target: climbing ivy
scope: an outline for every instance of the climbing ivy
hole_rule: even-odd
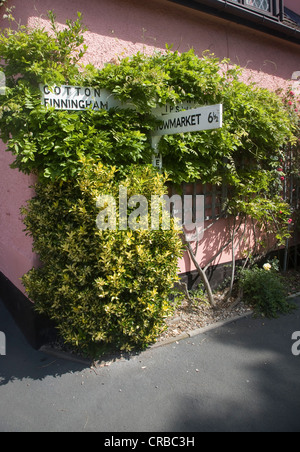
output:
[[[230,197],[226,207],[231,214],[248,214],[259,220],[276,218],[276,230],[281,223],[284,230],[281,239],[287,235],[286,223],[289,213],[281,200],[281,175],[277,171],[285,157],[284,146],[293,141],[298,117],[281,97],[253,84],[248,85],[240,81],[241,69],[230,64],[229,60],[221,61],[209,52],[199,57],[192,51],[182,54],[168,50],[148,56],[140,53],[107,65],[100,71],[92,65],[80,66],[81,59],[87,49],[84,43],[84,29],[81,13],[75,22],[68,21],[64,29],[58,28],[55,22],[55,15],[49,11],[49,18],[52,29],[51,33],[39,28],[19,27],[16,32],[9,28],[3,31],[0,36],[1,67],[7,78],[7,95],[0,98],[0,137],[15,156],[13,167],[27,173],[37,173],[41,179],[60,180],[66,181],[75,177],[81,169],[83,156],[99,161],[107,165],[116,165],[121,176],[126,174],[126,168],[133,164],[152,164],[151,133],[159,123],[154,113],[157,107],[192,102],[192,106],[222,103],[224,111],[224,126],[219,130],[163,136],[158,148],[163,158],[163,168],[173,183],[178,184],[200,180],[204,183],[220,184],[225,183],[230,187]],[[77,112],[60,111],[42,106],[39,82],[50,85],[65,84],[106,88],[125,104],[129,103],[135,108]]]

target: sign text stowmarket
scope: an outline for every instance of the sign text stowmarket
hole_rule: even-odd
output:
[[[223,109],[222,103],[216,105],[201,107],[189,110],[162,116],[162,123],[152,135],[158,136],[169,135],[180,133],[194,132],[199,131],[216,129],[222,127]]]

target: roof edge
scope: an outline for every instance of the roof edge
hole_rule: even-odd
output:
[[[255,29],[274,36],[300,45],[300,30],[289,26],[280,21],[256,11],[243,8],[241,8],[238,4],[230,3],[226,0],[168,0],[169,2],[174,3],[212,15]]]

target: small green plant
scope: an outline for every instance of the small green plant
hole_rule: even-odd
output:
[[[208,304],[207,296],[206,296],[204,291],[202,287],[200,285],[198,288],[189,292],[190,298],[193,304],[197,307],[202,304]]]
[[[294,305],[288,302],[286,296],[286,291],[281,277],[277,270],[278,261],[268,262],[261,269],[256,265],[250,269],[244,269],[241,273],[239,283],[240,287],[243,291],[245,301],[252,306],[256,314],[271,318],[276,318],[280,314],[288,314],[294,307]]]

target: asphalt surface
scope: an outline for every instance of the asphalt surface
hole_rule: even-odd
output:
[[[246,318],[186,340],[159,348],[149,350],[128,360],[115,362],[108,366],[92,369],[85,365],[56,358],[30,348],[0,300],[0,331],[6,335],[6,356],[0,356],[0,432],[213,432],[300,432],[300,356],[292,355],[292,334],[300,329],[300,309],[287,316],[274,320]],[[300,298],[296,300],[300,308]]]

